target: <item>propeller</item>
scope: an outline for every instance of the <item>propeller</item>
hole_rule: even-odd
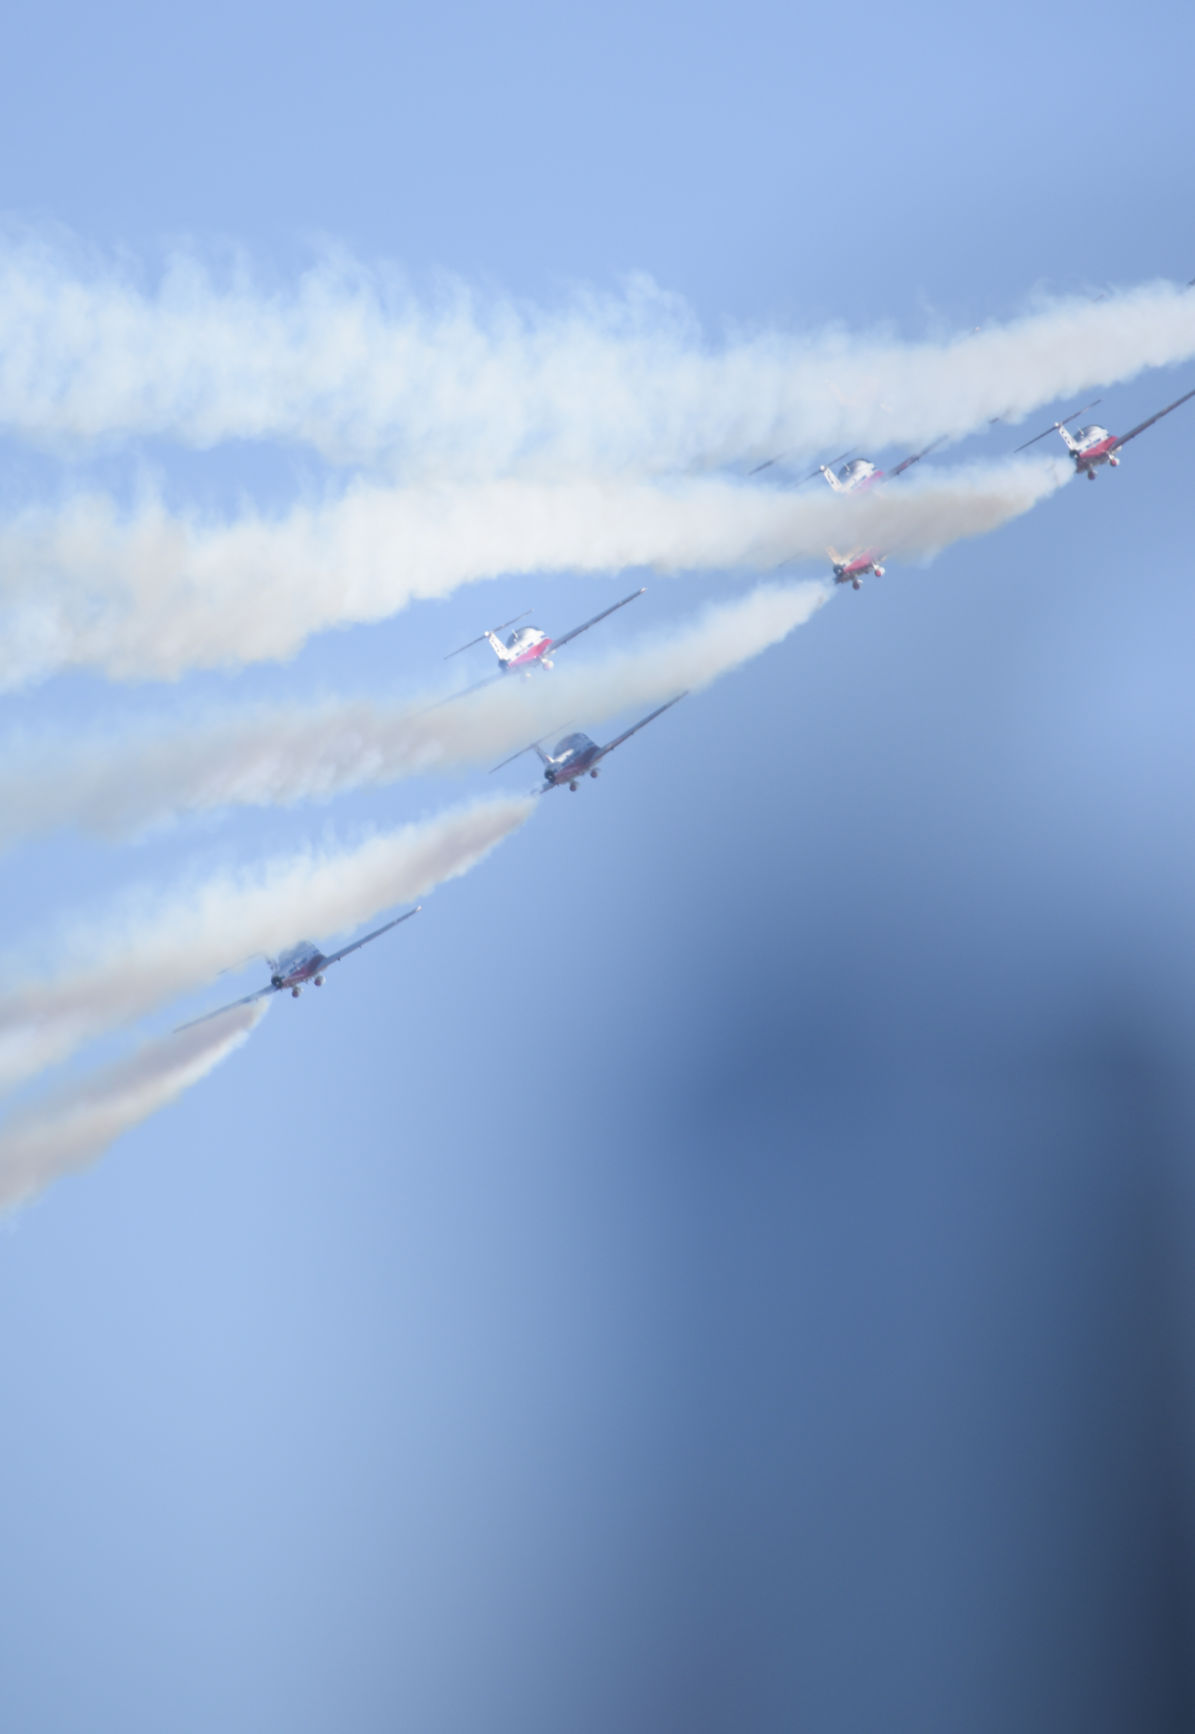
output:
[[[447,660],[465,650],[486,640],[487,634],[483,633],[466,644],[447,654],[442,660]],[[532,611],[528,609],[519,615],[490,630],[496,633],[506,629],[527,616]]]
[[[1096,399],[1081,407],[1055,423],[1015,449],[1014,453],[1024,450],[1042,438],[1068,424],[1090,409],[1097,406],[1102,400]]]

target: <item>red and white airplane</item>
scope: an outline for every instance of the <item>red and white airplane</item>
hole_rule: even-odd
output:
[[[584,733],[576,732],[562,737],[551,754],[543,750],[542,742],[535,742],[512,755],[492,770],[498,771],[533,749],[543,765],[543,783],[534,793],[544,794],[554,788],[566,785],[575,793],[580,780],[587,774],[595,779],[599,776],[598,764],[612,751],[687,695],[682,692],[605,745],[600,746]]]
[[[822,474],[833,489],[841,493],[854,493],[866,491],[883,480],[895,478],[929,454],[944,442],[945,436],[940,436],[927,447],[906,457],[887,471],[882,470],[866,459],[857,458],[835,471],[832,465],[819,465],[810,475]],[[836,459],[832,462],[836,464],[841,461]]]
[[[1195,396],[1193,389],[1121,436],[1115,436],[1096,423],[1080,429],[1073,436],[1066,425],[1100,401],[1096,400],[1055,423],[1014,450],[1023,451],[1052,432],[1059,432],[1074,461],[1077,472],[1085,473],[1089,480],[1094,480],[1096,468],[1104,464],[1116,468],[1120,463],[1119,452],[1124,445],[1178,407]]]
[[[528,675],[534,667],[553,668],[553,662],[549,655],[643,594],[645,586],[637,590],[581,625],[554,639],[544,632],[531,626],[523,627],[510,634],[504,643],[497,635],[526,616],[521,614],[493,629],[487,629],[478,637],[448,654],[446,660],[484,641],[488,641],[497,656],[502,674],[517,670]]]
[[[855,590],[860,589],[863,577],[870,575],[882,578],[886,568],[879,563],[881,556],[875,550],[863,550],[852,555],[843,555],[832,547],[827,549],[832,562],[832,569],[836,584],[850,583]]]
[[[325,955],[311,941],[301,941],[274,959],[266,959],[271,972],[269,984],[252,993],[178,1027],[181,1031],[272,994],[289,990],[294,999],[300,997],[303,986],[312,981],[317,988],[323,985],[325,970],[421,911],[421,906],[417,906],[333,954]]]

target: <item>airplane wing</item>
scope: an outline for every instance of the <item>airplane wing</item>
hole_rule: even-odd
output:
[[[643,594],[646,587],[642,587],[584,623],[561,636],[552,640],[551,649],[553,651],[574,639],[585,631]]]
[[[641,729],[661,715],[687,695],[687,691],[680,694],[655,710],[601,748],[598,758],[603,758]]]
[[[830,460],[824,465],[820,464],[807,474],[788,484],[793,487],[799,487],[821,475],[825,469],[833,469],[855,455],[859,448],[852,448]],[[759,474],[776,465],[783,463],[788,454],[780,453],[755,466],[747,472],[748,478]]]
[[[1166,407],[1139,424],[1117,440],[1113,449],[1117,450],[1182,404],[1195,396],[1195,388]]]
[[[1060,420],[1055,422],[1038,434],[1014,449],[1014,455],[1026,449],[1049,435],[1066,427],[1080,416],[1098,405],[1103,400],[1097,399],[1090,402]]]
[[[413,916],[420,912],[421,906],[411,910],[380,927],[340,950],[324,958],[322,967],[332,965]]]
[[[244,997],[200,1016],[176,1027],[172,1033],[180,1033],[219,1016],[227,1012],[265,997],[277,991],[271,983]]]
[[[943,444],[947,436],[938,436],[931,444],[919,451],[908,456],[885,472],[886,478],[894,478],[919,461]]]

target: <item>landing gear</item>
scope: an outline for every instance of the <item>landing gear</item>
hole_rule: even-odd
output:
[[[595,779],[599,776],[599,771],[595,768],[595,769],[590,770],[589,774],[591,779]]]
[[[569,782],[569,788],[571,792],[576,792],[578,787],[578,782],[575,780]]]
[[[885,568],[881,566],[877,566],[873,567],[874,576],[881,579],[885,574]]]
[[[860,578],[857,577],[852,579],[852,586],[856,591],[860,590],[862,586]]]
[[[318,988],[324,984],[324,978],[322,974],[320,975],[316,975],[314,979],[314,986]]]
[[[1096,478],[1094,469],[1088,468],[1086,472],[1088,480],[1093,482]]]
[[[292,998],[297,1000],[301,994],[301,989],[298,985],[291,989]]]

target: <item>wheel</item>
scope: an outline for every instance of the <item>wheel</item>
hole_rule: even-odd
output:
[[[852,581],[852,587],[857,591],[861,589],[861,580],[855,577]]]
[[[301,992],[301,987],[296,986],[291,989],[292,998],[297,1000],[300,996]]]
[[[1095,474],[1094,469],[1089,468],[1086,473],[1088,481],[1095,481]]]
[[[324,979],[323,975],[317,975],[314,979],[314,985],[318,988],[324,984]]]
[[[569,787],[571,792],[576,792],[578,787],[578,782],[574,780],[570,782]]]
[[[589,774],[592,779],[596,779],[599,774],[598,770],[595,768],[590,771]]]

